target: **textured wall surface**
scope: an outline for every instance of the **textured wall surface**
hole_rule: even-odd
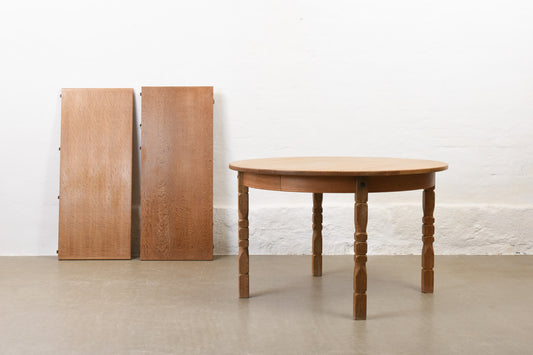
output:
[[[435,209],[436,224],[434,248],[436,254],[465,254],[469,255],[486,254],[533,254],[533,239],[530,234],[533,227],[533,208],[494,207],[487,205],[455,205],[443,204]],[[251,204],[250,217],[250,254],[311,254],[311,206],[285,207],[266,207],[254,208]],[[368,242],[368,253],[375,255],[420,254],[422,246],[421,235],[421,206],[410,204],[383,204],[375,206],[369,205]],[[337,255],[342,254],[353,254],[353,239],[354,229],[353,206],[333,205],[324,205],[323,240],[323,254]],[[237,209],[216,209],[215,214],[215,254],[234,254],[238,253],[236,219]]]
[[[531,253],[533,193],[533,16],[533,1],[459,0],[436,2],[421,0],[349,1],[288,0],[260,1],[111,1],[8,1],[0,10],[0,144],[2,171],[0,175],[0,255],[56,254],[57,245],[60,115],[60,88],[65,87],[134,87],[137,112],[140,108],[139,88],[144,85],[211,85],[215,86],[214,129],[214,159],[215,253],[236,253],[236,174],[226,167],[231,160],[272,156],[341,155],[411,157],[447,161],[451,169],[437,176],[436,253],[510,254]],[[311,195],[251,191],[251,253],[310,253]],[[420,192],[370,195],[369,250],[371,254],[418,253],[420,248]],[[351,253],[353,196],[329,195],[324,197],[324,249],[326,253]],[[134,152],[133,228],[138,227],[138,149]],[[140,145],[138,129],[133,144]]]

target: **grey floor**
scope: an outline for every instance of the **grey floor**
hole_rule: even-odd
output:
[[[436,258],[436,291],[433,295],[419,293],[420,259],[416,256],[370,256],[368,263],[368,320],[352,321],[352,288],[353,256],[325,256],[322,277],[311,277],[310,256],[251,256],[251,299],[237,299],[237,257],[215,257],[213,262],[69,261],[58,262],[54,257],[0,257],[0,354],[103,354],[246,354],[329,354],[360,353],[381,354],[533,354],[533,256],[442,256]]]

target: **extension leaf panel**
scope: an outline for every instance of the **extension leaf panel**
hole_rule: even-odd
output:
[[[213,87],[142,87],[141,178],[141,260],[212,260],[213,254]]]
[[[133,89],[63,89],[61,105],[60,191],[59,208],[59,230],[58,259],[131,259],[131,220],[133,93]]]

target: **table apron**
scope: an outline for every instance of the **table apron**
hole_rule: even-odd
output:
[[[243,172],[243,185],[253,188],[269,190],[293,192],[356,193],[356,181],[357,177],[351,176],[312,176],[290,175],[275,175],[251,173]],[[367,176],[368,192],[387,192],[426,189],[435,186],[435,173],[426,173],[424,174],[401,175],[379,176]]]

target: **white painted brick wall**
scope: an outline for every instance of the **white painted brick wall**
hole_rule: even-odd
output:
[[[214,189],[216,254],[236,253],[234,210],[236,203],[236,174],[228,169],[229,161],[272,156],[333,155],[412,157],[447,161],[451,170],[437,175],[436,253],[499,254],[531,253],[533,193],[533,2],[529,0],[504,1],[460,0],[439,1],[411,0],[358,1],[278,0],[112,1],[29,0],[4,2],[0,15],[0,255],[56,254],[57,244],[60,114],[59,92],[62,87],[133,87],[140,111],[139,90],[142,85],[214,85]],[[251,195],[251,252],[256,253],[310,253],[311,195],[253,191]],[[370,195],[369,254],[420,253],[420,193]],[[328,195],[325,199],[325,253],[352,253],[352,196]]]
[[[436,254],[465,254],[469,255],[488,254],[533,254],[533,208],[483,205],[454,205],[438,204],[435,210],[436,226],[434,249]],[[311,199],[309,206],[285,207],[272,207],[250,206],[250,253],[283,255],[290,254],[311,254],[312,219]],[[414,204],[373,204],[369,203],[368,238],[368,255],[420,254],[422,245],[421,236],[422,207]],[[341,205],[324,205],[323,242],[323,253],[331,255],[346,254],[353,254],[353,235],[354,231],[353,206]],[[215,212],[215,254],[236,254],[238,250],[237,239],[237,210],[232,208],[217,208]]]

